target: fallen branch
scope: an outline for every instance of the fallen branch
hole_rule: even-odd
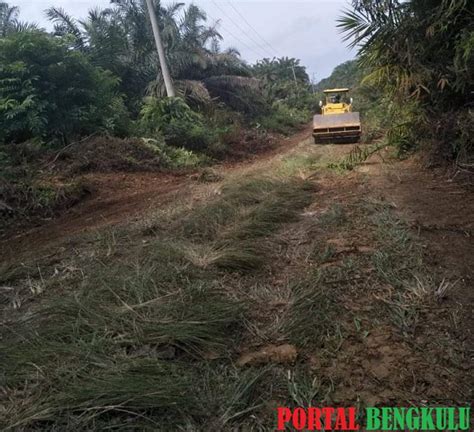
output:
[[[79,144],[85,141],[98,134],[97,133],[99,132],[95,132],[77,141],[73,142],[64,147],[58,151],[52,161],[45,166],[45,168],[47,168],[54,164],[62,153],[67,149],[77,144]]]

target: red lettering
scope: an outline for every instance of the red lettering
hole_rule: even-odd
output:
[[[293,413],[293,426],[298,430],[303,430],[306,426],[307,418],[306,411],[302,408],[296,408]]]
[[[343,430],[343,431],[347,430],[347,425],[345,409],[343,408],[337,408],[336,411],[336,418],[334,428],[336,430]]]
[[[290,409],[286,407],[278,407],[277,410],[277,430],[282,431],[286,430],[285,429],[285,424],[289,422],[290,421],[292,417],[292,413]]]
[[[321,410],[325,418],[324,421],[324,429],[329,430],[333,429],[332,428],[332,416],[335,410],[334,408],[330,407],[325,407],[321,409]]]
[[[321,411],[319,408],[311,407],[309,408],[308,409],[308,423],[307,427],[309,430],[313,430],[320,431],[323,429],[321,423]]]
[[[361,427],[357,422],[357,412],[355,407],[344,408],[322,407],[324,408],[311,407],[305,408],[299,407],[292,410],[286,407],[277,407],[277,431],[285,431],[288,423],[291,423],[295,430],[323,431],[323,430],[346,431],[358,431]]]
[[[360,427],[356,419],[356,408],[354,407],[349,407],[351,408],[347,408],[349,421],[348,430],[355,431],[355,430],[359,430]]]

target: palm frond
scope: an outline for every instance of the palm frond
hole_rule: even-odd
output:
[[[45,13],[48,19],[55,24],[54,26],[55,34],[59,36],[63,36],[69,34],[75,37],[76,45],[80,48],[84,47],[85,43],[84,36],[75,19],[66,12],[63,8],[59,7],[51,7],[45,11]]]

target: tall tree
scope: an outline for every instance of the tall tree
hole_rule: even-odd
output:
[[[0,2],[0,37],[4,37],[11,33],[23,31],[28,31],[35,30],[38,28],[36,24],[32,23],[26,23],[18,20],[19,12],[19,8],[15,6],[9,6],[9,4],[5,2]]]
[[[87,52],[95,64],[110,70],[121,78],[121,88],[131,102],[130,107],[137,112],[145,93],[160,96],[164,94],[164,86],[153,41],[153,36],[144,1],[140,0],[112,0],[112,7],[103,10],[93,9],[85,20],[79,21],[74,20],[61,9],[51,7],[47,12],[49,17],[55,24],[55,35],[71,37],[71,47]],[[249,76],[249,71],[236,50],[220,51],[218,43],[222,38],[217,29],[217,23],[208,26],[206,14],[198,7],[192,4],[185,9],[183,3],[176,3],[163,7],[155,0],[154,4],[157,15],[166,55],[178,93],[194,103],[203,103],[210,102],[211,98],[203,80],[212,76],[228,75]]]

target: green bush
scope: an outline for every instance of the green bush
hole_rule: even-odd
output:
[[[147,136],[153,137],[161,134],[164,138],[167,145],[195,151],[205,152],[212,146],[213,142],[219,139],[217,131],[205,124],[204,119],[202,115],[191,110],[191,109],[181,97],[160,99],[154,98],[147,98],[142,108],[139,124],[140,131]]]
[[[151,138],[144,138],[143,141],[144,145],[158,155],[159,155],[161,162],[164,167],[173,169],[180,168],[191,168],[203,165],[209,162],[209,159],[205,156],[186,149],[181,147],[172,147],[165,144],[162,141]]]
[[[352,1],[353,10],[347,9],[338,24],[351,46],[358,48],[358,66],[363,65],[364,82],[374,85],[395,106],[392,112],[388,111],[388,141],[403,153],[420,147],[432,151],[441,151],[446,159],[469,158],[468,151],[473,150],[462,131],[469,123],[469,110],[472,105],[472,94],[474,51],[474,38],[472,28],[472,16],[474,12],[474,3],[463,0],[426,2],[417,0],[380,2]]]
[[[309,110],[292,108],[288,107],[286,104],[280,103],[274,103],[272,113],[266,116],[262,117],[258,120],[258,125],[264,129],[284,134],[288,134],[300,126],[306,123],[310,120],[311,114]]]
[[[99,130],[106,131],[114,131],[123,125],[126,115],[121,97],[117,92],[118,79],[102,69],[93,66],[81,52],[69,50],[60,40],[41,32],[19,32],[0,39],[0,142],[21,142],[34,137],[40,137],[45,139],[60,138],[64,142],[74,135],[90,134]]]

